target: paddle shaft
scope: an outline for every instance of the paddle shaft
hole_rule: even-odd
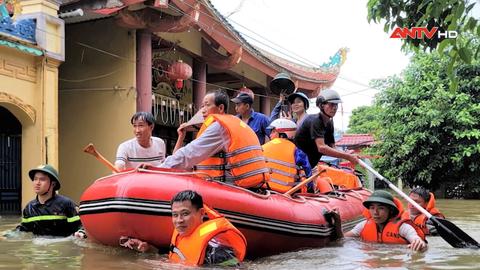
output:
[[[371,172],[378,178],[388,184],[389,187],[401,196],[411,204],[423,214],[427,216],[429,219],[433,216],[431,214],[402,191],[394,185],[387,179],[381,175],[362,160],[359,160],[359,164],[363,167]]]
[[[359,160],[360,165],[367,169],[380,179],[388,184],[388,186],[400,195],[421,212],[429,218],[437,229],[440,236],[451,245],[456,248],[479,248],[480,244],[459,228],[454,224],[445,219],[438,219],[434,216],[432,216],[429,212],[419,205],[408,196],[390,182],[376,171],[361,160]]]
[[[317,169],[316,172],[311,175],[308,179],[304,180],[294,187],[288,191],[283,194],[287,195],[290,195],[301,189],[302,187],[315,179],[320,173],[319,169],[318,171]]]
[[[92,155],[96,158],[102,163],[110,169],[116,173],[120,172],[119,171],[113,164],[97,151],[92,143],[89,143],[83,150],[84,152]]]

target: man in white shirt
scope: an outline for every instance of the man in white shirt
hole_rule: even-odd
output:
[[[153,116],[150,112],[137,112],[132,116],[131,121],[134,130],[135,138],[126,141],[120,144],[117,150],[115,165],[116,169],[123,170],[133,168],[143,165],[159,166],[165,159],[165,142],[160,138],[152,136],[155,120]]]

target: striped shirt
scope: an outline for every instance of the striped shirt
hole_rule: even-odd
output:
[[[157,137],[151,137],[151,143],[149,148],[145,148],[141,146],[138,142],[136,138],[131,139],[120,144],[117,151],[115,165],[117,168],[124,169],[135,168],[143,163],[147,163],[153,166],[158,166],[164,161],[165,157],[165,144],[163,140]]]

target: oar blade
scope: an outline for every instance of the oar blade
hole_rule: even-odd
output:
[[[452,246],[456,248],[480,248],[480,244],[466,233],[454,224],[446,219],[439,219],[432,216],[431,219],[438,232],[440,236]]]

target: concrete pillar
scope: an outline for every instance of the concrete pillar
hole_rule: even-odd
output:
[[[193,63],[193,102],[195,107],[195,111],[198,111],[202,106],[203,97],[205,96],[206,92],[206,71],[207,67],[205,62],[200,61],[194,58]]]
[[[268,116],[269,116],[271,112],[270,99],[267,97],[261,96],[260,99],[260,109],[262,113]]]
[[[59,131],[58,122],[58,69],[60,62],[53,59],[48,59],[47,61],[43,61],[42,66],[42,77],[41,84],[42,92],[43,130],[43,142],[45,151],[44,154],[44,163],[47,163],[53,166],[59,170],[59,150],[58,145],[59,138],[58,129]]]
[[[151,44],[152,36],[151,32],[147,30],[137,30],[136,35],[137,56],[136,71],[136,86],[137,90],[136,107],[137,112],[141,111],[152,112],[152,48]]]

